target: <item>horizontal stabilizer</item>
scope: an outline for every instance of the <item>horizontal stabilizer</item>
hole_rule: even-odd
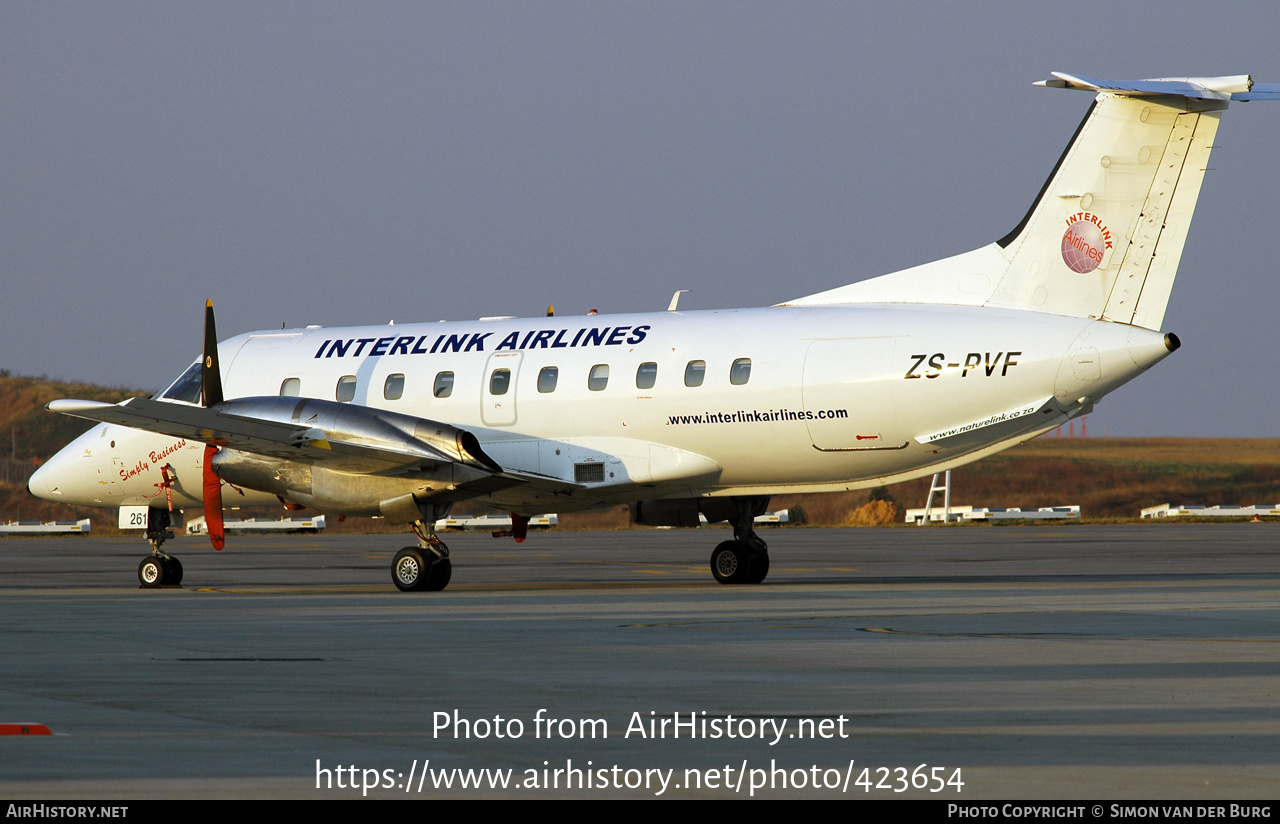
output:
[[[1053,72],[1053,79],[1035,82],[1037,86],[1095,91],[1112,91],[1134,96],[1172,95],[1193,98],[1240,101],[1280,99],[1280,84],[1256,84],[1249,75],[1210,77],[1161,78],[1125,81],[1101,80],[1063,73]]]
[[[1247,75],[1216,77],[1198,77],[1164,78],[1137,80],[1102,80],[1052,71],[1052,79],[1037,82],[1033,85],[1052,88],[1064,88],[1099,92],[1104,91],[1120,92],[1128,96],[1143,96],[1172,95],[1190,98],[1228,100],[1238,93],[1247,93],[1253,85],[1251,78]]]
[[[1237,101],[1264,100],[1280,100],[1280,84],[1254,84],[1249,91],[1233,93],[1231,99]]]

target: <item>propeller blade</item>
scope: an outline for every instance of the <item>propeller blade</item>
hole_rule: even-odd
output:
[[[221,479],[213,472],[211,464],[213,456],[217,454],[219,448],[207,444],[204,451],[203,474],[203,498],[205,513],[205,521],[209,537],[215,550],[221,551],[225,544],[225,539],[222,508]]]
[[[201,403],[205,408],[223,402],[223,391],[218,358],[217,339],[212,301],[206,300],[205,328],[202,373],[202,388]]]

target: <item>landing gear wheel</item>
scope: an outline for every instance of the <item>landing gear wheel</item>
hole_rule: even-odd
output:
[[[170,556],[163,560],[167,568],[164,583],[168,585],[176,586],[181,584],[183,576],[183,568],[181,563],[178,558]]]
[[[424,552],[417,547],[405,547],[395,555],[391,568],[392,580],[401,591],[424,591],[430,588],[434,571]]]
[[[430,575],[430,580],[425,589],[429,591],[441,591],[446,588],[451,578],[451,562],[449,558],[443,558],[437,560],[432,567]]]
[[[158,556],[148,556],[141,561],[138,568],[138,575],[140,583],[143,588],[159,588],[166,582],[167,570],[164,561]]]
[[[710,561],[711,570],[718,583],[725,584],[738,584],[746,582],[751,572],[751,558],[745,546],[736,541],[727,541],[718,545],[713,551]]]
[[[763,552],[755,555],[751,560],[751,567],[749,576],[743,582],[751,584],[757,584],[762,583],[767,576],[770,566],[769,556],[767,552]]]

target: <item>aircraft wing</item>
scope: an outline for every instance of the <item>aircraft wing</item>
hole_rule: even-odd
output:
[[[118,404],[79,400],[56,400],[47,405],[51,411],[226,447],[270,458],[321,464],[334,470],[366,474],[393,474],[447,464],[463,464],[491,475],[508,474],[482,451],[472,433],[441,423],[363,407],[308,399],[266,397],[226,401],[209,408],[137,397]]]
[[[265,397],[228,400],[209,408],[146,398],[133,398],[118,404],[84,400],[57,400],[46,405],[50,411],[229,448],[269,458],[309,463],[342,472],[380,476],[419,475],[424,471],[443,470],[454,479],[452,486],[468,498],[516,486],[528,486],[557,496],[582,490],[582,485],[532,473],[504,469],[485,453],[472,433],[447,424],[351,404],[287,397]],[[448,472],[449,467],[465,466],[470,471]]]

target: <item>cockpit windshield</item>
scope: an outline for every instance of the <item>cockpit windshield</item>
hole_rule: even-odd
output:
[[[193,364],[175,381],[165,390],[155,397],[160,398],[183,401],[188,403],[199,404],[201,399],[202,383],[201,362],[197,361]]]

